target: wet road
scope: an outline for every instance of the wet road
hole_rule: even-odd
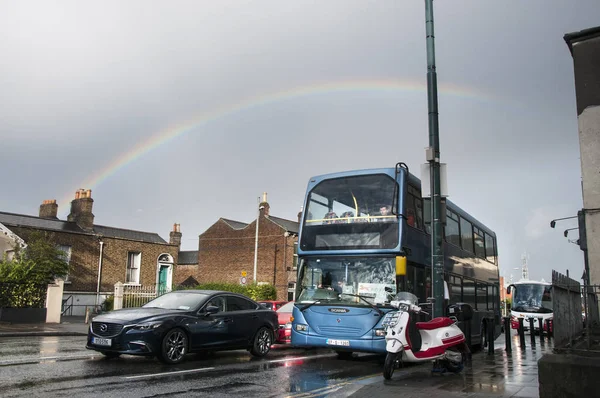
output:
[[[220,352],[210,356],[191,355],[181,365],[167,366],[154,359],[129,356],[109,360],[100,354],[85,349],[86,336],[63,337],[0,337],[0,397],[66,396],[71,397],[158,397],[162,396],[235,397],[330,397],[385,398],[395,396],[435,398],[442,397],[538,397],[537,361],[544,353],[553,350],[551,341],[533,347],[528,343],[524,349],[519,347],[519,337],[512,334],[513,353],[504,352],[503,334],[497,340],[493,356],[483,352],[474,353],[472,362],[459,374],[432,375],[430,364],[410,365],[396,371],[391,381],[382,378],[382,356],[361,354],[350,360],[338,360],[333,351],[295,349],[284,346],[275,346],[266,358],[256,359],[245,351]]]
[[[223,352],[204,357],[192,355],[180,365],[167,366],[154,359],[129,356],[109,360],[100,354],[84,349],[86,336],[38,337],[4,338],[0,339],[0,384],[3,397],[46,396],[89,396],[108,397],[169,396],[252,397],[317,396],[318,392],[345,385],[350,382],[381,375],[382,364],[379,356],[362,354],[349,361],[338,360],[335,354],[329,350],[315,350],[293,349],[283,346],[275,346],[266,358],[256,359],[245,351]]]

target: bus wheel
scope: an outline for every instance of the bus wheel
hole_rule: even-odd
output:
[[[345,360],[353,359],[352,358],[353,356],[353,352],[343,351],[337,351],[337,355],[338,359]]]

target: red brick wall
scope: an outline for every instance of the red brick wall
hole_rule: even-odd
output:
[[[176,265],[179,248],[175,245],[140,242],[122,239],[103,237],[102,241],[104,242],[102,268],[101,291],[109,292],[114,290],[114,284],[119,281],[125,282],[127,263],[127,255],[129,251],[141,251],[140,285],[152,285],[156,284],[157,261],[160,254],[167,253],[172,256]],[[96,292],[99,260],[99,238],[94,235],[60,232],[48,232],[49,239],[56,244],[71,246],[71,271],[69,275],[70,284],[65,284],[65,291]],[[10,229],[26,241],[34,229],[10,226]],[[176,286],[177,268],[174,268],[173,286]]]
[[[199,265],[197,278],[200,283],[211,282],[217,282],[238,283],[243,271],[245,271],[248,283],[252,283],[254,272],[254,257],[256,226],[255,221],[239,231],[232,228],[222,220],[219,220],[204,232],[199,239]],[[257,282],[265,282],[275,285],[277,292],[277,299],[287,300],[287,289],[289,281],[295,281],[295,273],[292,269],[293,257],[293,244],[298,238],[294,236],[284,237],[285,230],[265,217],[261,217],[259,224],[259,234],[257,268]]]

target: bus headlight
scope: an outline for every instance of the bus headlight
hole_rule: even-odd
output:
[[[308,330],[308,325],[304,324],[296,324],[295,327],[296,331],[301,332],[307,332]]]
[[[381,328],[377,328],[376,330],[375,328],[375,336],[377,336],[381,337],[386,335],[385,329]]]

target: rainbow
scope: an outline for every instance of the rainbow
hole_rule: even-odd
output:
[[[182,135],[196,131],[201,127],[214,121],[248,109],[262,107],[275,103],[309,96],[361,91],[372,92],[414,92],[425,93],[427,88],[425,82],[387,79],[368,79],[366,80],[350,80],[331,82],[325,82],[291,88],[286,90],[254,96],[236,103],[221,106],[203,113],[183,123],[168,127],[154,134],[147,140],[137,145],[130,150],[113,159],[109,164],[89,177],[76,187],[58,203],[64,211],[70,208],[69,204],[78,188],[93,189],[121,169],[154,149],[171,141]],[[490,101],[494,99],[490,96],[471,88],[448,84],[438,84],[438,90],[441,96],[448,95],[478,101]],[[425,95],[422,101],[426,101]]]

